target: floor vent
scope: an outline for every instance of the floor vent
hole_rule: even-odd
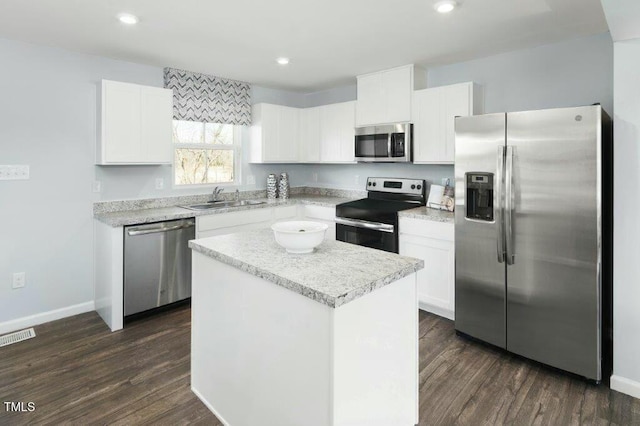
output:
[[[33,328],[23,330],[12,333],[6,335],[0,336],[0,347],[6,346],[12,344],[32,338],[36,336]]]

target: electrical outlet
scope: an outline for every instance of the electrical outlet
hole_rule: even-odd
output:
[[[313,173],[312,176],[313,183],[314,182],[318,182],[318,175],[317,173]]]
[[[25,286],[26,280],[26,273],[24,272],[16,272],[18,273],[13,273],[13,281],[12,288],[15,289],[22,288]]]
[[[450,179],[448,178],[442,178],[441,180],[441,184],[442,186],[446,186],[450,183]]]
[[[155,181],[155,188],[158,190],[160,190],[164,188],[164,179],[162,178],[156,178]]]
[[[256,180],[254,175],[248,175],[247,178],[247,184],[250,185],[254,185],[256,184]]]
[[[354,178],[354,184],[357,185],[359,184],[360,178],[359,180],[359,175],[355,175]]]
[[[0,180],[28,180],[30,175],[30,169],[28,165],[0,165]]]
[[[94,181],[92,185],[92,192],[95,193],[100,193],[101,191],[101,181]]]

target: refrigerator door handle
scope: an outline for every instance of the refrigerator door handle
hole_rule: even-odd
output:
[[[513,180],[513,147],[507,145],[506,152],[505,181],[505,217],[504,222],[505,230],[506,256],[507,264],[512,266],[515,262],[515,259],[513,235],[513,221],[514,203]]]
[[[497,231],[497,259],[499,263],[504,263],[505,259],[504,239],[503,208],[502,202],[503,196],[503,191],[502,187],[503,179],[504,161],[505,159],[504,146],[499,146],[497,150],[496,173],[494,195],[494,213]]]

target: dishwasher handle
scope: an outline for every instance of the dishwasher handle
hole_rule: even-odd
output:
[[[159,227],[142,229],[138,228],[133,228],[128,230],[127,232],[129,236],[146,235],[146,234],[159,233],[167,232],[176,230],[189,228],[195,226],[195,223],[193,221],[185,223],[168,227]]]

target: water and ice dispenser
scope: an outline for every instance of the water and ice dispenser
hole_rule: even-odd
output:
[[[466,198],[465,202],[466,208],[466,218],[485,221],[494,221],[493,196],[494,191],[493,182],[493,173],[488,173],[474,172],[466,174]]]

